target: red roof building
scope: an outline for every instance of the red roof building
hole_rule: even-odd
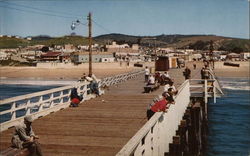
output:
[[[48,52],[46,53],[41,55],[41,61],[60,61],[60,54],[61,56],[62,52]]]

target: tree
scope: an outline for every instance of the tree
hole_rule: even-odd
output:
[[[41,51],[44,52],[48,52],[49,51],[49,47],[45,46],[41,48]]]

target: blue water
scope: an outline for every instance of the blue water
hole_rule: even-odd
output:
[[[30,85],[20,84],[22,85],[14,84],[1,84],[0,87],[0,98],[1,100],[4,99],[13,97],[21,95],[23,95],[40,91],[42,91],[58,87],[62,86],[60,85],[47,85],[49,86],[41,85],[43,86],[37,85]]]
[[[250,100],[249,79],[235,79],[221,79],[222,84],[223,86],[224,96],[220,98],[217,98],[217,103],[209,103],[208,109],[209,125],[208,147],[208,151],[207,156],[250,156]]]

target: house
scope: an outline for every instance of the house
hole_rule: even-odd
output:
[[[240,54],[234,53],[230,53],[227,55],[227,59],[233,60],[237,60],[240,59]]]
[[[92,62],[109,62],[113,60],[114,60],[114,58],[113,53],[107,52],[92,52]],[[80,63],[85,63],[89,62],[89,52],[76,52],[72,54],[71,57],[72,62],[79,64]]]
[[[240,58],[243,59],[250,59],[250,52],[244,52],[240,53]]]
[[[48,61],[59,62],[60,60],[60,55],[63,53],[59,52],[48,52],[46,53],[41,55],[40,58],[41,56],[41,61]]]
[[[220,56],[220,60],[226,60],[227,56],[228,55],[222,54]]]
[[[8,60],[10,58],[8,54],[4,52],[0,52],[0,60]]]
[[[139,45],[137,44],[133,44],[131,48],[134,50],[139,50]]]
[[[67,52],[72,52],[76,50],[75,46],[72,44],[68,44],[64,45],[64,51]]]
[[[120,45],[116,44],[116,42],[112,42],[112,43],[113,44],[109,45],[104,46],[108,49],[117,48],[129,48],[129,45],[128,44],[124,44]]]

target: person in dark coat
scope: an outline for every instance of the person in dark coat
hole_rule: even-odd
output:
[[[191,70],[187,67],[186,67],[183,73],[183,74],[185,78],[185,80],[190,79],[191,74]]]
[[[70,106],[73,107],[78,107],[78,106],[80,102],[81,100],[82,102],[83,97],[78,95],[77,90],[77,88],[73,88],[71,91],[71,95],[70,96],[71,102]]]

